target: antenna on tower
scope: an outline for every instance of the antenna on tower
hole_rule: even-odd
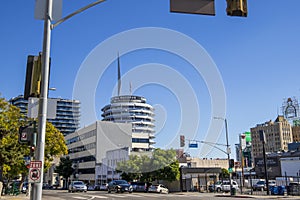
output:
[[[118,96],[120,96],[121,84],[121,77],[120,66],[120,62],[119,51],[118,53]]]
[[[132,94],[132,82],[130,81],[129,86],[129,90],[131,96]]]

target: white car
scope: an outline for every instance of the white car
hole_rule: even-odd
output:
[[[230,192],[230,186],[229,181],[219,181],[214,185],[214,189],[218,192]],[[239,187],[237,183],[237,182],[232,180],[231,183],[232,181],[232,188],[236,189],[237,191],[239,188]]]
[[[87,187],[84,183],[83,181],[72,181],[70,185],[69,186],[68,192],[76,192],[78,191],[83,192],[87,192]]]
[[[169,192],[168,188],[161,184],[155,184],[153,185],[152,185],[149,187],[148,192],[165,193],[168,194]]]

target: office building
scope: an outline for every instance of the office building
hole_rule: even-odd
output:
[[[292,132],[292,128],[288,121],[282,116],[278,116],[276,120],[274,122],[271,120],[262,124],[255,125],[257,126],[252,128],[251,127],[252,149],[252,154],[254,158],[261,157],[262,157],[263,153],[262,141],[261,141],[259,132],[260,130],[264,131],[265,135],[265,142],[266,140],[265,148],[266,152],[288,151],[288,143],[294,142],[293,141]]]
[[[102,112],[103,121],[107,121],[121,123],[128,123],[132,124],[132,151],[151,151],[154,149],[153,144],[155,144],[153,139],[155,138],[154,133],[155,133],[154,128],[155,127],[154,122],[154,108],[150,105],[146,103],[146,99],[140,96],[126,95],[116,96],[111,98],[110,104],[103,107]]]
[[[56,105],[56,117],[53,119],[47,119],[47,121],[52,123],[63,135],[67,135],[75,131],[79,128],[80,122],[80,102],[77,100],[72,100],[57,98],[51,98],[49,99],[56,100],[57,104]],[[24,99],[23,95],[20,95],[16,97],[9,100],[9,102],[19,108],[22,114],[27,115],[28,104],[28,100]]]
[[[106,181],[106,177],[100,177],[99,174],[96,174],[97,169],[101,166],[103,161],[106,157],[107,153],[120,148],[130,149],[132,145],[131,141],[132,135],[132,128],[131,124],[106,122],[100,121],[96,121],[96,122],[86,127],[80,129],[75,132],[65,136],[65,138],[68,148],[68,155],[74,164],[75,172],[73,179],[77,178],[77,179],[92,183],[95,183],[95,181],[105,179]],[[109,166],[116,166],[116,160],[114,152],[113,154],[108,153],[109,158],[106,159],[112,160],[113,164],[109,164]],[[127,155],[125,154],[122,158]]]

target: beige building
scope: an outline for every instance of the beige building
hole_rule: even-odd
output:
[[[293,142],[300,142],[300,126],[293,126],[292,129],[293,138]]]
[[[257,126],[250,129],[251,130],[252,144],[252,153],[254,158],[261,157],[262,157],[263,152],[262,141],[260,140],[260,136],[259,131],[262,130],[264,131],[266,140],[265,148],[266,152],[288,151],[288,143],[294,142],[293,141],[292,128],[288,121],[282,116],[278,116],[276,120],[274,122],[271,120],[262,124],[258,124]]]

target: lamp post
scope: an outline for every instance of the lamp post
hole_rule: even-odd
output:
[[[230,166],[230,147],[228,139],[228,129],[227,120],[226,118],[218,117],[214,117],[214,119],[216,119],[223,120],[225,124],[226,138],[226,145],[227,149],[226,150],[228,162],[228,166]],[[231,174],[229,171],[229,175],[230,189],[230,193],[232,196],[232,187],[231,178]]]
[[[80,13],[85,10],[100,3],[105,0],[99,0],[84,7],[65,17],[58,21],[54,24],[51,23],[52,16],[53,0],[46,0],[45,10],[44,17],[44,22],[43,45],[42,52],[41,87],[41,91],[39,100],[38,121],[38,134],[37,143],[36,160],[41,161],[42,163],[40,174],[40,183],[33,183],[33,192],[30,198],[32,200],[42,200],[42,185],[44,170],[43,171],[44,165],[44,161],[45,139],[47,113],[48,84],[49,82],[48,78],[49,76],[50,45],[51,35],[51,30],[58,25],[63,22],[75,15]]]

